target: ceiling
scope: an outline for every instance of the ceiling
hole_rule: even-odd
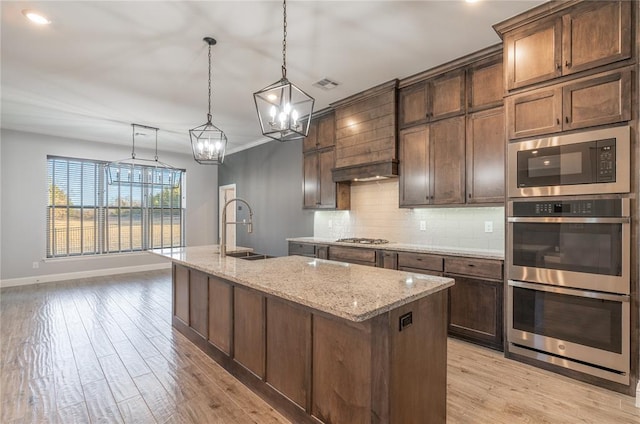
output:
[[[238,151],[264,141],[259,128],[252,93],[280,79],[282,59],[282,2],[276,1],[1,1],[1,128],[131,146],[131,122],[158,128],[159,150],[190,153],[188,130],[206,122],[207,108],[207,45],[201,38],[209,35],[219,41],[212,49],[212,122],[226,133],[229,141],[228,152]],[[340,99],[395,78],[403,78],[500,42],[492,25],[544,2],[487,0],[470,3],[460,0],[438,1],[288,1],[287,6],[287,78],[316,99],[316,111]],[[22,9],[36,9],[53,21],[47,26],[35,26],[22,15]],[[329,78],[341,84],[328,92],[312,85],[323,78]],[[154,142],[152,137],[146,140],[136,139],[136,146]]]

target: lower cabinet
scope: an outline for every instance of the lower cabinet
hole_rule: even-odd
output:
[[[449,335],[457,337],[499,350],[503,350],[503,296],[502,261],[464,258],[446,258],[445,263],[445,276],[455,278],[455,285],[449,289],[449,310],[448,331]]]
[[[308,243],[296,242],[290,241],[288,244],[288,255],[297,255],[302,256],[313,257],[321,259],[328,259],[328,246],[324,245]]]
[[[370,266],[376,266],[376,251],[373,249],[353,247],[335,246],[329,246],[328,259],[338,261]]]

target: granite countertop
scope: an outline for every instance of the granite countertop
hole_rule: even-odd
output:
[[[149,252],[165,257],[176,263],[213,275],[276,297],[285,299],[328,314],[356,322],[364,321],[408,303],[447,288],[455,284],[453,279],[317,259],[299,256],[290,256],[251,261],[227,256],[223,258],[219,254],[218,245],[178,248],[154,249]]]
[[[448,247],[432,246],[420,244],[396,243],[393,242],[381,244],[362,244],[337,242],[333,239],[310,237],[298,237],[296,238],[288,238],[287,241],[317,244],[346,246],[382,250],[388,250],[418,253],[428,253],[452,256],[478,258],[487,259],[504,260],[504,253],[502,250],[480,249],[456,247]]]

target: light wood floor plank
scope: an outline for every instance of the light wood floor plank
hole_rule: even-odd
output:
[[[231,376],[171,326],[171,271],[164,270],[4,289],[0,289],[0,422],[7,424],[33,422],[62,423],[164,423],[285,424],[289,421]],[[448,363],[447,424],[560,424],[640,424],[640,409],[634,407],[634,398],[599,388],[504,358],[503,354],[456,340],[448,340]]]

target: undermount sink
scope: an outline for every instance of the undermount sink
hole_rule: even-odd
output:
[[[248,260],[258,260],[271,258],[274,256],[271,256],[264,254],[254,252],[246,251],[242,251],[238,252],[227,252],[226,255],[227,256]]]

